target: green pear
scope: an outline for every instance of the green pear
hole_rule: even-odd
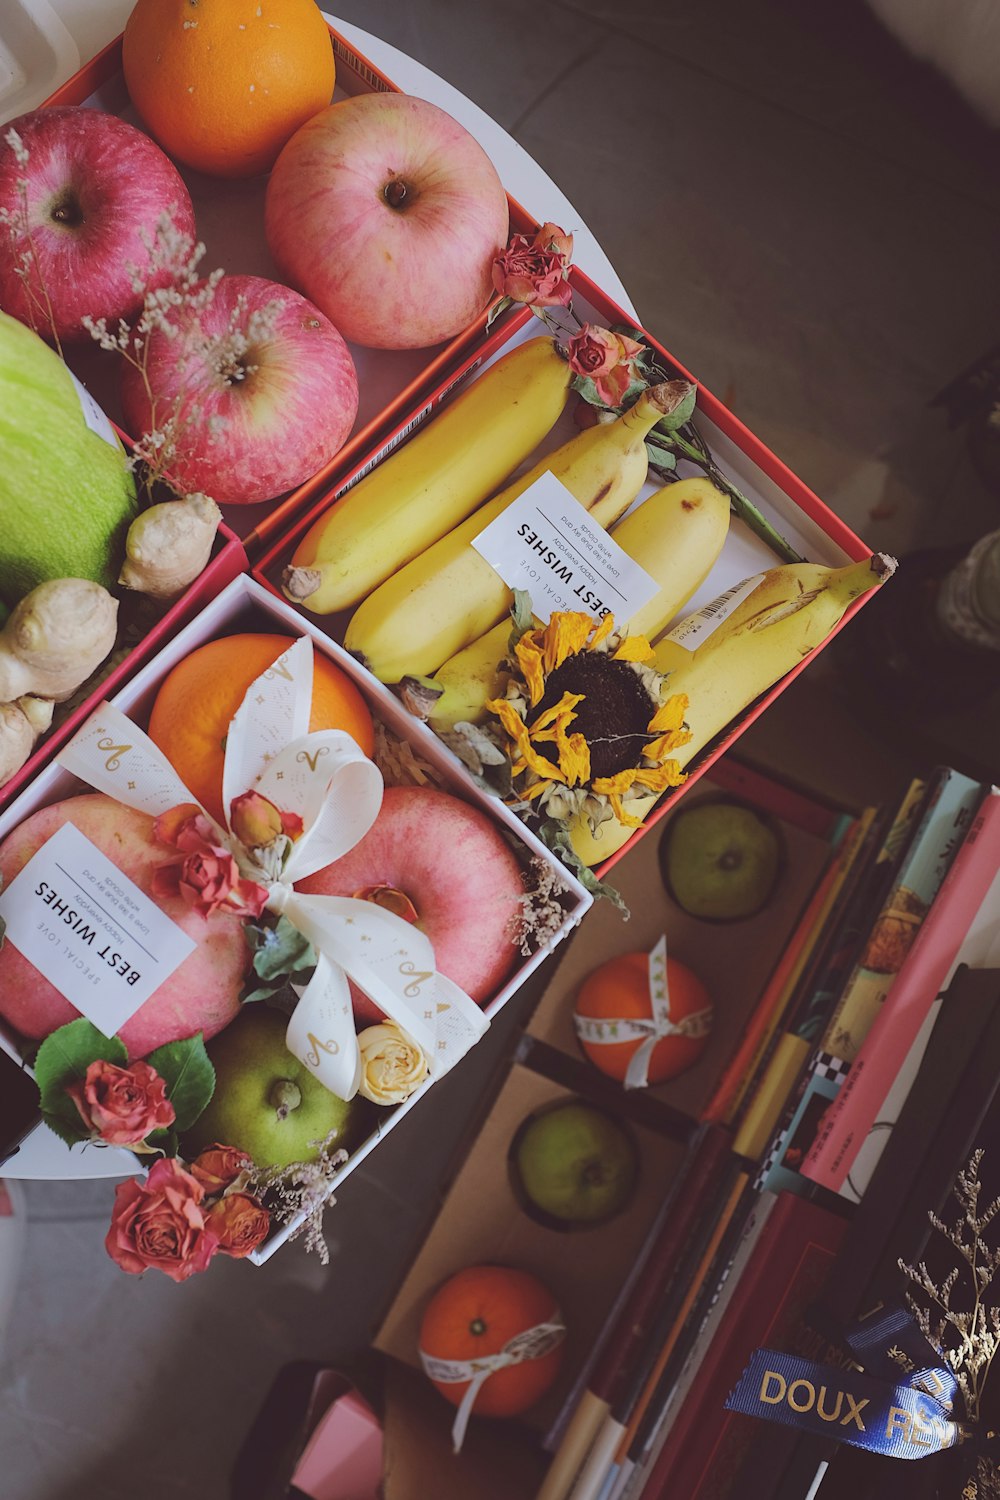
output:
[[[135,488],[124,451],[117,441],[109,442],[87,424],[76,385],[66,365],[35,331],[0,311],[0,598],[11,607],[40,582],[59,577],[81,577],[111,588],[122,564],[127,529],[137,512]]]
[[[276,1167],[315,1160],[320,1155],[316,1143],[337,1132],[332,1144],[350,1150],[362,1138],[370,1113],[363,1100],[345,1102],[325,1088],[310,1070],[289,1051],[285,1043],[287,1017],[262,1003],[246,1004],[236,1020],[208,1044],[207,1051],[216,1071],[216,1087],[211,1101],[180,1144],[187,1160],[214,1143],[248,1151],[257,1167]]]
[[[623,1210],[631,1196],[638,1173],[637,1150],[623,1127],[605,1111],[573,1099],[530,1117],[520,1128],[512,1145],[511,1166],[515,1183],[529,1207],[564,1228],[587,1227],[603,1223]]]
[[[782,840],[772,821],[751,806],[728,799],[707,799],[680,810],[670,821],[659,850],[662,878],[671,897],[691,916],[720,922],[741,920],[761,911],[774,890],[783,862]]]

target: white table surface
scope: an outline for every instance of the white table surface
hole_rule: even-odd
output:
[[[483,110],[436,74],[383,40],[331,16],[330,20],[344,36],[405,92],[436,102],[467,127],[489,154],[510,194],[541,222],[552,221],[575,235],[575,262],[630,313],[635,313],[629,298],[607,257],[571,203],[536,162]],[[0,41],[15,37],[14,13],[23,11],[34,15],[41,29],[48,28],[50,37],[59,39],[71,52],[70,42],[77,50],[82,64],[122,31],[135,0],[0,0]],[[37,84],[40,93],[21,108],[34,107],[62,80],[41,76],[52,68],[52,49],[35,77],[29,76],[29,84]]]

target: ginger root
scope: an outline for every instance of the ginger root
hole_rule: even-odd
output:
[[[95,671],[113,648],[116,636],[118,603],[102,586],[87,579],[59,578],[39,584],[18,603],[0,634],[0,703],[7,703],[27,695],[64,701]]]
[[[37,739],[51,724],[54,704],[50,701],[28,696],[12,702],[0,703],[0,787],[27,762]]]
[[[215,502],[202,493],[193,493],[181,499],[159,503],[145,511],[132,522],[126,540],[126,559],[119,577],[119,584],[163,602],[173,600],[201,573],[209,560],[221,513]]]

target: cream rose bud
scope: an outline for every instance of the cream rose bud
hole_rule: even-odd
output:
[[[390,1020],[370,1027],[359,1034],[358,1043],[361,1055],[362,1073],[359,1091],[363,1097],[379,1105],[389,1105],[401,1102],[411,1095],[428,1076],[427,1061],[422,1051],[402,1030],[397,1023]]]

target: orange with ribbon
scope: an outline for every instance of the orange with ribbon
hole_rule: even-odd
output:
[[[471,1411],[490,1416],[512,1416],[529,1408],[547,1392],[559,1372],[566,1329],[552,1292],[537,1278],[524,1270],[488,1264],[464,1268],[439,1287],[425,1310],[420,1331],[420,1359],[426,1374],[442,1395],[458,1409],[452,1431],[455,1452],[460,1450]]]
[[[576,996],[573,1019],[578,1041],[587,1058],[601,1071],[630,1089],[660,1083],[675,1077],[698,1061],[707,1043],[713,1015],[712,1001],[703,983],[691,969],[666,953],[666,938],[661,938],[651,952],[630,952],[607,961],[585,979]]]

